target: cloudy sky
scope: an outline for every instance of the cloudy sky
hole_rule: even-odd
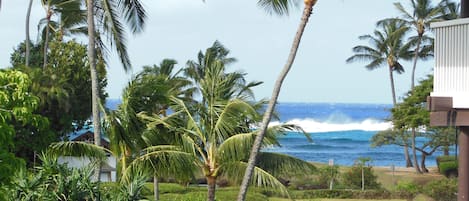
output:
[[[271,16],[258,7],[255,0],[206,0],[204,4],[203,0],[142,0],[149,15],[145,33],[128,37],[128,50],[132,61],[133,71],[125,74],[116,54],[111,55],[108,70],[108,92],[111,98],[119,98],[122,90],[133,73],[139,72],[142,66],[156,64],[165,58],[176,59],[182,68],[189,59],[196,59],[197,52],[211,46],[216,39],[231,50],[231,56],[237,58],[238,62],[230,66],[229,70],[242,70],[248,73],[248,80],[264,81],[263,85],[255,89],[256,98],[268,98],[271,94],[272,87],[279,72],[283,66],[290,50],[291,43],[301,16],[301,9],[296,9],[286,17]],[[348,103],[391,103],[390,85],[386,66],[371,72],[364,68],[365,63],[346,64],[345,60],[352,55],[351,47],[367,42],[358,40],[358,36],[372,33],[378,20],[389,17],[397,17],[398,13],[392,4],[399,0],[318,0],[306,29],[293,67],[284,83],[279,99],[283,102],[325,102]],[[24,40],[24,23],[28,0],[3,0],[0,12],[0,24],[2,28],[0,32],[0,68],[10,67],[9,58],[14,47]],[[402,96],[410,87],[411,62],[404,62],[405,74],[396,76],[397,95]],[[31,39],[37,40],[37,24],[45,13],[39,1],[34,1],[31,23]],[[417,68],[417,78],[424,78],[427,74],[432,73],[433,63],[429,62],[420,62]],[[407,7],[408,1],[400,0]]]

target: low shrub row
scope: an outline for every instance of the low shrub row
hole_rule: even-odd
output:
[[[306,190],[302,191],[296,191],[292,192],[292,198],[299,199],[307,199],[324,198],[347,199],[409,199],[414,197],[413,194],[402,191],[396,192],[392,192],[385,190],[367,190],[363,191],[359,190]]]

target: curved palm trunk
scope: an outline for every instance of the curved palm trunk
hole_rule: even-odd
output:
[[[207,194],[208,192],[207,197],[207,201],[215,201],[216,184],[216,177],[210,176],[208,176],[206,177],[207,181],[208,189]]]
[[[414,163],[414,168],[415,166],[416,173],[420,173],[421,175],[422,171],[420,169],[419,164],[418,166],[418,161],[416,151],[416,132],[415,128],[412,128],[411,130],[412,136],[412,140],[411,138],[412,144],[412,151]]]
[[[417,43],[417,48],[416,46],[415,52],[413,64],[413,66],[411,78],[412,79],[411,82],[411,90],[413,90],[415,86],[415,74],[416,68],[418,57],[418,52],[419,54],[421,44],[422,36],[419,35]]]
[[[29,33],[30,33],[29,27],[30,23],[30,19],[31,11],[33,0],[30,0],[28,7],[26,18],[25,30],[26,32],[26,39],[25,43],[26,47],[25,54],[25,66],[28,67],[29,65],[30,46],[30,37]]]
[[[100,121],[99,112],[98,79],[96,67],[96,62],[95,39],[94,13],[93,6],[94,8],[94,0],[87,0],[87,12],[88,34],[89,43],[88,46],[88,56],[90,68],[90,72],[92,84],[92,111],[94,131],[94,141],[95,145],[100,146],[101,144],[101,140],[100,136],[101,128]],[[96,171],[98,182],[100,178],[100,173],[101,167],[99,164]]]
[[[307,24],[316,0],[305,1],[305,6],[301,20],[293,42],[287,62],[278,77],[273,90],[271,98],[269,102],[266,110],[264,114],[262,122],[261,127],[253,145],[244,177],[241,184],[240,189],[237,200],[240,201],[245,201],[250,180],[252,176],[256,162],[256,159],[261,147],[261,144],[265,135],[266,130],[271,119],[273,111],[275,107],[280,91],[282,84],[288,73],[291,68],[296,56],[297,51],[305,28]]]
[[[389,75],[391,84],[392,98],[393,102],[393,106],[396,106],[397,104],[395,89],[393,73],[393,70],[391,66],[389,68]],[[407,143],[404,143],[404,155],[406,163],[406,167],[412,167],[413,165],[409,155],[409,152]]]

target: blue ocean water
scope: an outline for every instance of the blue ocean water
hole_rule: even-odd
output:
[[[389,145],[373,148],[370,145],[370,138],[379,131],[392,127],[386,120],[390,115],[390,109],[393,105],[381,104],[346,104],[342,103],[338,104],[322,103],[278,103],[277,108],[280,118],[277,122],[272,122],[273,125],[280,122],[285,123],[293,123],[299,125],[307,132],[311,134],[314,142],[310,142],[301,134],[292,132],[280,138],[281,147],[267,148],[263,150],[284,153],[309,161],[313,161],[327,163],[332,159],[334,164],[345,165],[353,165],[354,161],[361,157],[370,157],[374,166],[405,166],[403,148],[395,145]],[[441,155],[441,152],[437,152],[427,158],[426,163],[427,166],[436,166],[435,156]],[[417,143],[423,143],[425,139],[417,139]]]
[[[370,138],[379,131],[392,127],[386,120],[390,115],[390,109],[393,105],[385,104],[366,104],[324,103],[279,103],[276,107],[280,120],[273,120],[272,124],[285,123],[292,123],[300,126],[307,132],[311,134],[313,142],[309,142],[302,134],[292,132],[280,138],[281,147],[265,148],[264,151],[278,152],[288,154],[309,161],[328,163],[332,159],[334,164],[345,165],[353,165],[354,161],[361,157],[370,157],[374,166],[405,166],[403,148],[395,145],[389,145],[373,148],[370,145]],[[432,156],[428,156],[426,162],[426,166],[436,166],[435,157],[443,153],[437,151]],[[109,100],[107,103],[108,108],[115,109],[121,100]],[[417,143],[423,143],[425,139],[417,139]]]

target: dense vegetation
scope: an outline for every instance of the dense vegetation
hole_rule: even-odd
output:
[[[453,200],[455,184],[453,180],[436,181],[421,188],[411,184],[401,186],[402,194],[383,188],[366,159],[359,159],[355,165],[341,172],[336,166],[317,168],[311,164],[287,155],[258,151],[264,146],[279,146],[278,137],[289,131],[301,132],[310,141],[309,135],[295,125],[268,126],[269,121],[275,117],[275,105],[283,80],[292,66],[302,35],[316,0],[304,0],[304,13],[288,61],[276,84],[271,101],[255,99],[252,89],[263,82],[246,80],[246,73],[227,69],[236,62],[227,49],[218,41],[181,67],[176,60],[166,59],[157,65],[147,66],[133,77],[123,92],[122,102],[114,112],[99,106],[105,102],[107,44],[116,49],[124,68],[130,70],[131,64],[126,51],[124,22],[128,23],[131,33],[141,33],[146,18],[145,11],[139,1],[124,1],[117,3],[105,0],[95,1],[63,1],[43,0],[47,12],[39,27],[43,28],[39,41],[33,42],[28,37],[24,43],[19,44],[11,55],[11,67],[0,71],[0,199],[9,200],[139,200],[149,196],[157,200],[162,192],[161,199],[200,200],[244,200],[249,184],[258,186],[247,195],[248,200],[264,200],[271,196],[301,198],[333,197],[338,198],[405,198],[424,193],[438,200]],[[369,61],[365,68],[373,70],[384,65],[388,68],[394,106],[392,112],[393,129],[377,133],[372,139],[374,147],[394,144],[404,147],[408,166],[414,166],[417,172],[427,172],[424,159],[439,149],[447,150],[454,142],[451,128],[429,128],[429,115],[424,103],[432,88],[432,76],[414,85],[414,73],[418,60],[431,58],[433,54],[433,38],[426,30],[431,22],[457,18],[457,5],[453,2],[445,0],[434,6],[429,0],[411,0],[412,6],[409,11],[399,3],[394,4],[403,17],[383,19],[377,23],[377,30],[371,35],[360,36],[370,44],[353,47],[354,54],[346,62]],[[401,103],[397,101],[394,86],[394,73],[402,73],[405,69],[400,60],[412,60],[412,86]],[[106,155],[112,155],[118,159],[117,182],[104,184],[97,181],[95,172],[99,170]],[[93,114],[94,145],[80,142],[67,142],[67,134],[82,125]],[[94,165],[81,169],[72,169],[58,162],[58,154],[89,157]],[[294,3],[289,0],[278,1],[260,0],[259,4],[272,13],[286,14]],[[158,185],[162,179],[185,185],[202,183],[197,179],[208,185],[205,189],[176,186]],[[76,34],[86,34],[90,40],[87,45],[75,42]],[[109,139],[109,148],[100,145],[102,135]],[[419,145],[414,143],[417,137],[426,138],[426,143]],[[440,172],[455,166],[442,162]],[[216,188],[224,185],[240,185],[240,188]],[[153,177],[153,189],[148,189],[146,182]],[[417,150],[423,155],[419,165],[416,155]],[[413,162],[407,151],[412,148]],[[299,179],[309,178],[313,182]]]

